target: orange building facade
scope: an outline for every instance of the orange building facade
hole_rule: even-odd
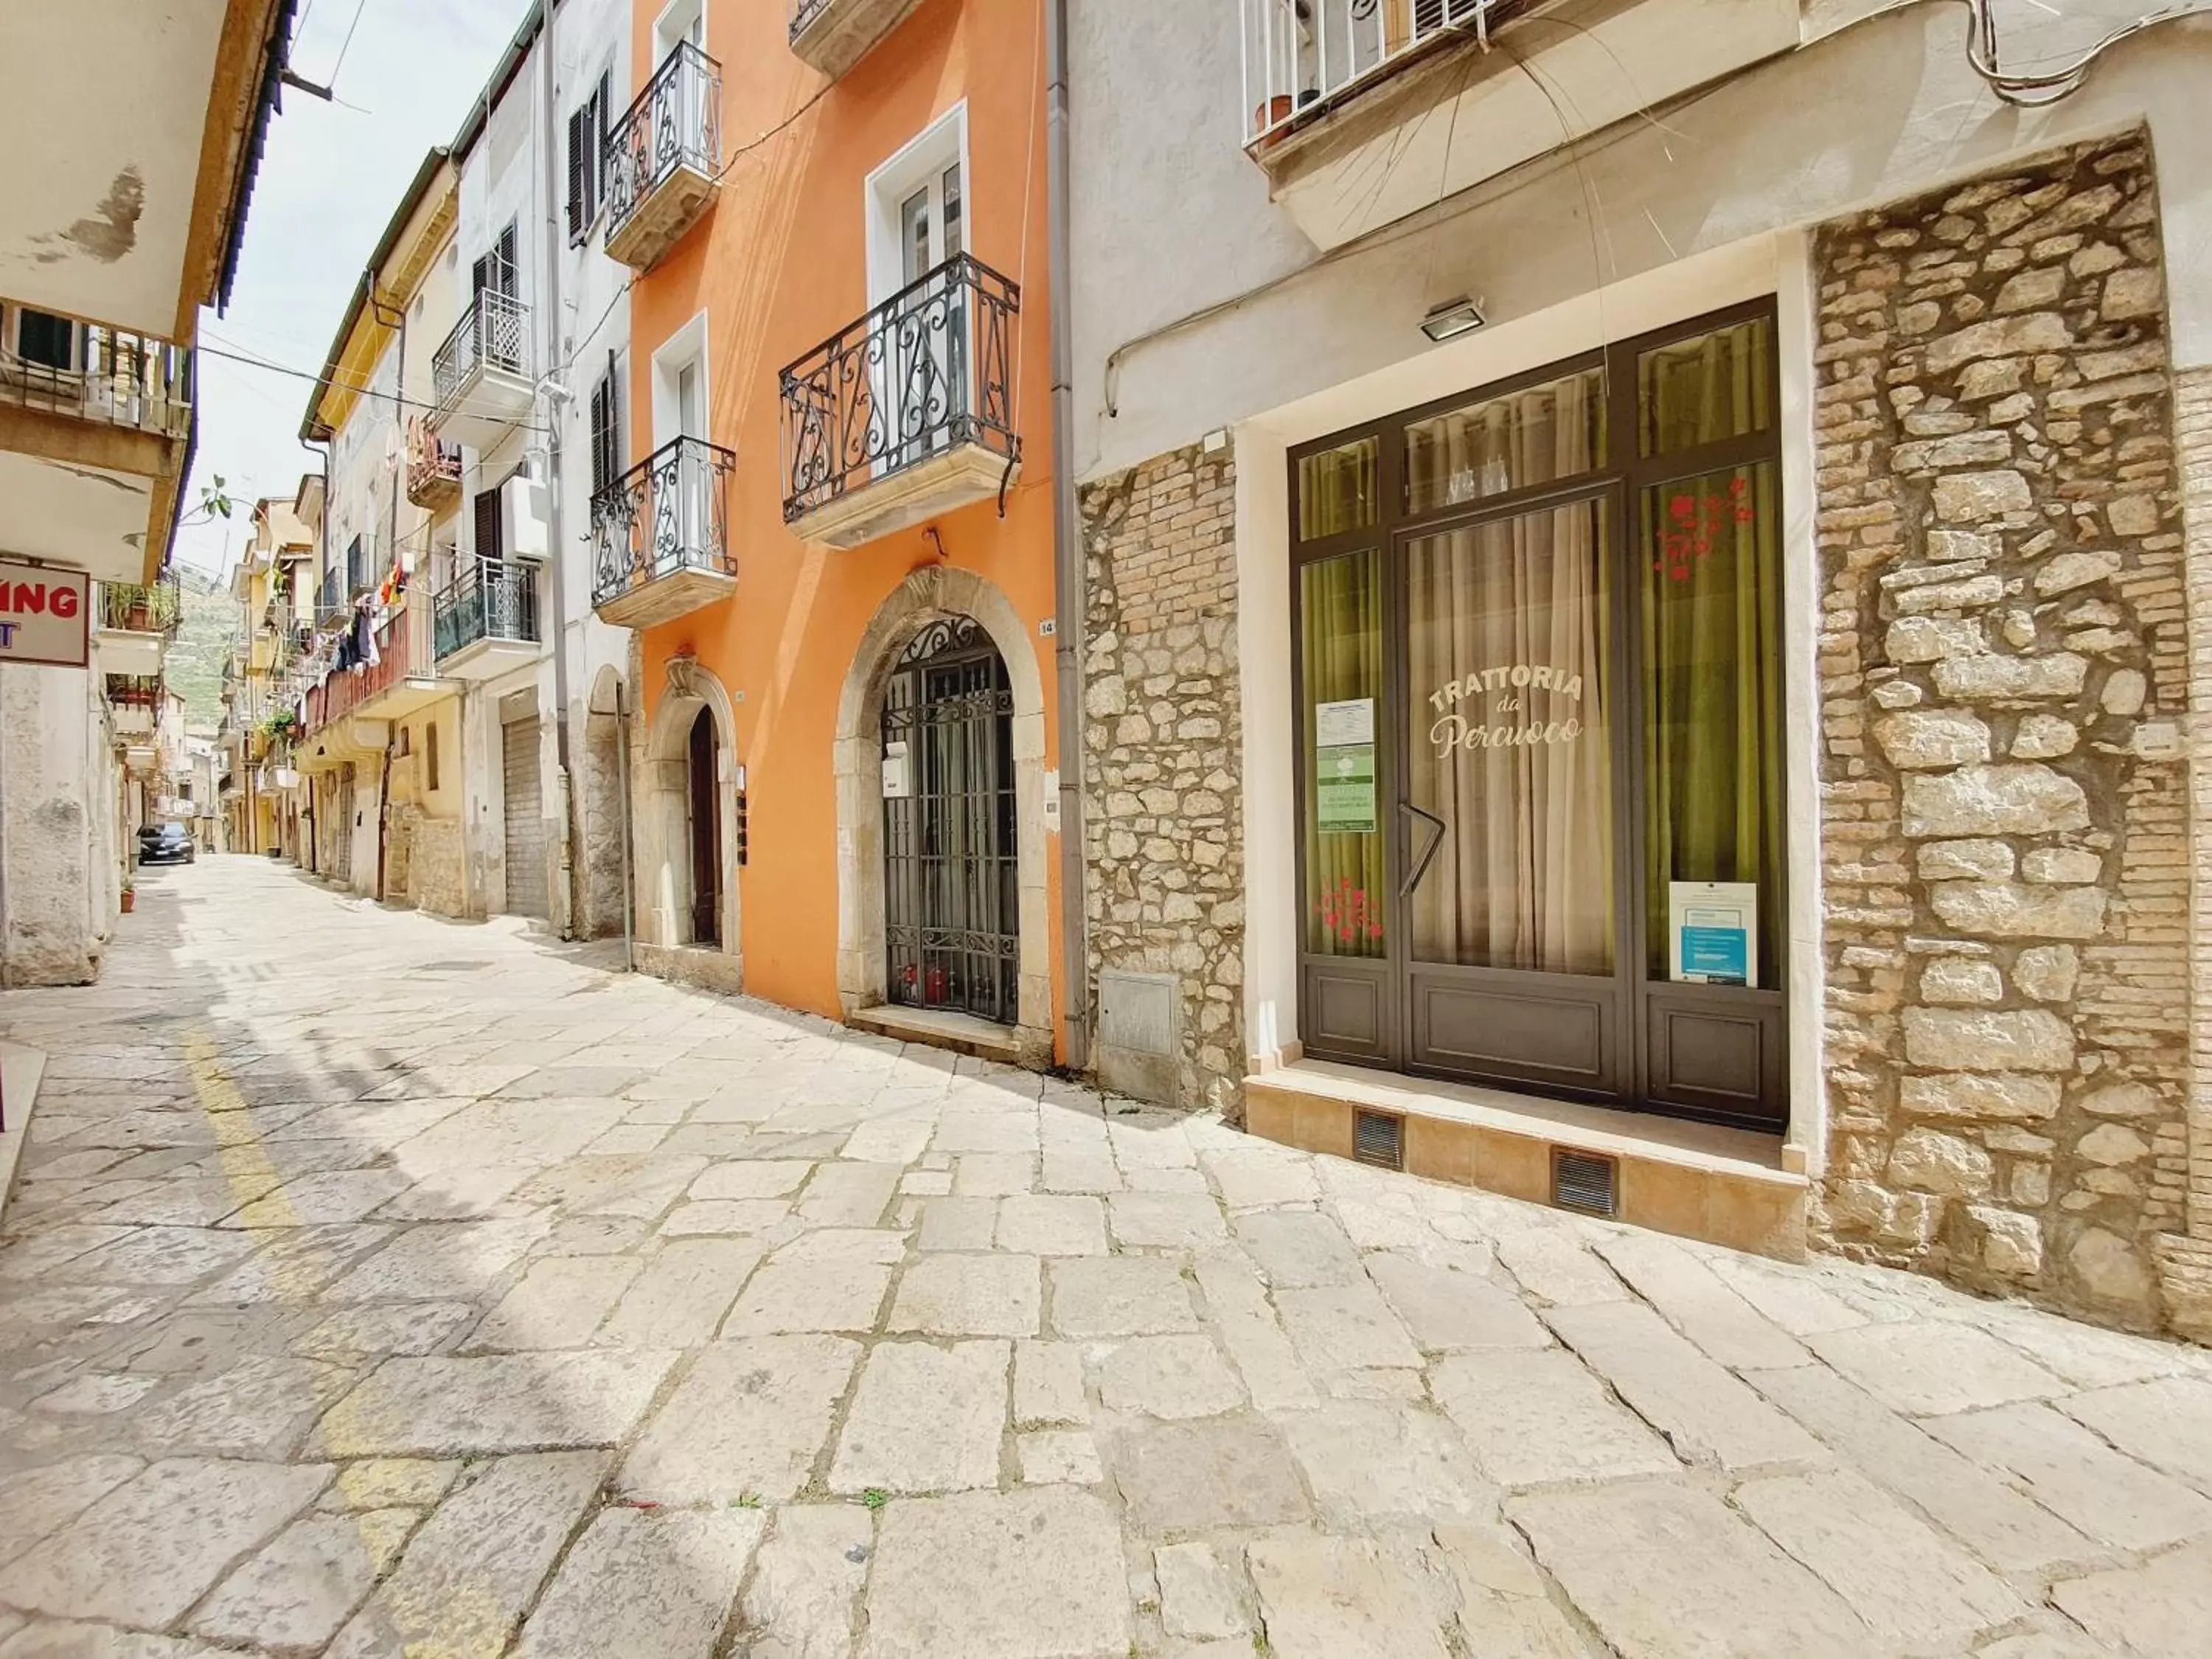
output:
[[[1042,12],[1026,0],[793,0],[788,4],[635,0],[632,103],[604,113],[605,246],[632,270],[630,346],[607,409],[592,410],[596,470],[621,476],[593,501],[594,610],[634,633],[627,716],[637,953],[648,971],[909,1034],[921,1025],[981,1054],[1048,1064],[1058,1030],[1059,896]]]

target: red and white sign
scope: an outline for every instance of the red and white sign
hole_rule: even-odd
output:
[[[89,576],[84,572],[35,566],[15,561],[0,560],[0,661],[83,667],[88,663],[88,618],[91,607]]]

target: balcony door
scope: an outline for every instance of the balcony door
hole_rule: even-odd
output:
[[[1777,1129],[1784,1123],[1784,878],[1778,463],[1771,314],[1753,307],[1636,341],[1297,453],[1292,464],[1303,894],[1301,1033],[1308,1054],[1546,1095]]]
[[[866,448],[878,475],[915,465],[950,447],[969,408],[967,289],[947,265],[969,250],[972,237],[966,198],[966,116],[964,105],[954,107],[876,170],[867,182],[871,228],[869,270],[871,309],[896,306],[872,319],[866,346],[872,403]]]

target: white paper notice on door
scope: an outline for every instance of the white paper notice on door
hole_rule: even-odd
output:
[[[1757,987],[1757,884],[1675,882],[1669,884],[1671,977],[1674,981]]]
[[[1320,749],[1371,744],[1374,741],[1375,703],[1373,698],[1320,702],[1316,708],[1316,746]]]

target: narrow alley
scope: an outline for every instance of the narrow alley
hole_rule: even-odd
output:
[[[149,876],[100,985],[0,998],[0,1036],[52,1053],[0,1240],[0,1659],[267,1654],[949,1659],[1530,1656],[2197,1654],[2212,1611],[2212,1357],[1832,1261],[1796,1268],[1255,1142],[1228,1127],[620,972],[609,948],[379,909],[261,860],[228,857]]]

